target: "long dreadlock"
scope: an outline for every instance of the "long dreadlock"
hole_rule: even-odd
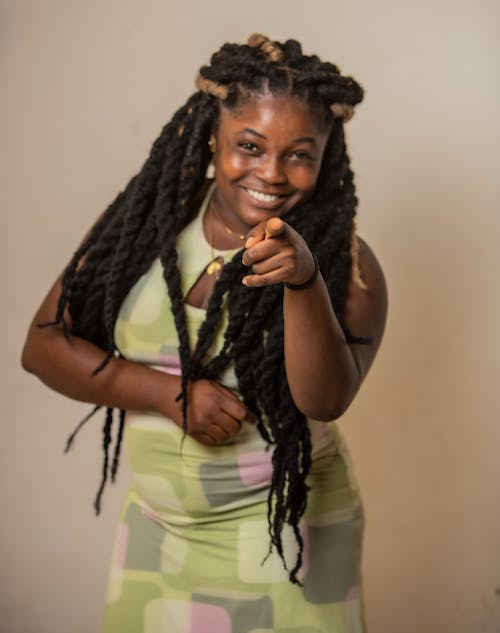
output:
[[[352,339],[342,320],[347,281],[356,264],[351,242],[356,204],[355,191],[344,140],[343,121],[362,98],[362,89],[353,79],[341,76],[337,67],[314,56],[305,56],[298,41],[273,42],[263,36],[253,35],[246,45],[226,44],[212,56],[210,65],[202,67],[196,83],[199,90],[178,110],[156,140],[142,169],[105,211],[71,259],[62,278],[62,289],[53,323],[63,327],[64,332],[87,339],[104,350],[104,359],[94,372],[100,372],[117,352],[113,332],[120,305],[130,289],[158,257],[161,261],[178,335],[182,374],[180,398],[186,432],[187,390],[189,381],[218,378],[227,366],[233,362],[243,401],[257,416],[259,431],[266,442],[274,445],[272,477],[268,500],[270,551],[274,546],[284,562],[282,535],[285,524],[291,525],[298,544],[298,556],[289,574],[294,583],[302,561],[303,542],[298,525],[306,507],[308,487],[306,481],[311,465],[311,440],[307,420],[292,401],[284,369],[282,285],[248,289],[240,281],[247,271],[241,262],[241,252],[225,265],[216,284],[194,350],[190,349],[176,248],[176,236],[194,218],[196,197],[202,187],[210,157],[208,142],[212,131],[216,128],[221,107],[233,109],[244,99],[267,91],[273,94],[288,94],[304,101],[330,131],[314,196],[287,213],[287,222],[301,234],[317,258],[336,313],[348,341]],[[113,409],[107,409],[103,431],[104,471],[95,504],[97,514],[110,469],[113,480],[117,470],[125,413],[120,411],[118,433],[112,460],[108,454],[112,443]],[[229,316],[222,349],[215,358],[207,358],[222,312],[225,297]],[[67,308],[72,320],[71,333],[63,317]]]

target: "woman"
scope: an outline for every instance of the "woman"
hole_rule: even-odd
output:
[[[358,84],[315,56],[304,56],[297,41],[275,42],[254,34],[245,45],[224,45],[201,70],[196,82],[198,90],[163,129],[142,169],[97,221],[36,313],[23,353],[23,365],[55,390],[108,410],[103,430],[104,472],[96,503],[97,512],[108,473],[116,474],[123,431],[132,473],[132,484],[124,505],[113,558],[104,630],[116,632],[242,633],[253,631],[329,633],[361,630],[360,587],[361,507],[335,423],[355,396],[379,348],[385,323],[386,295],[383,275],[371,249],[354,234],[355,194],[342,127],[363,95]],[[109,454],[114,409],[119,409],[118,436],[110,467]],[[213,181],[204,176],[211,161],[216,174]]]

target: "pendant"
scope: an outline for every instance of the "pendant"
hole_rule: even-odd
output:
[[[218,273],[221,270],[222,266],[220,262],[216,259],[210,263],[207,267],[206,271],[207,271],[208,275],[213,275],[214,273]]]

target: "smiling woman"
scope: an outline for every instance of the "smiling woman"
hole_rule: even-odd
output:
[[[387,313],[384,278],[372,251],[355,234],[356,197],[342,127],[363,95],[360,86],[333,65],[303,54],[298,41],[275,42],[256,34],[245,45],[225,44],[200,71],[196,91],[165,126],[144,166],[92,227],[34,317],[23,352],[23,365],[55,390],[105,408],[103,480],[94,504],[98,513],[107,478],[116,474],[123,437],[132,471],[132,483],[123,507],[111,569],[104,630],[110,633],[251,633],[352,633],[361,631],[360,564],[363,521],[360,501],[336,423],[359,389],[380,345]],[[110,456],[114,409],[119,409],[116,446]],[[205,178],[212,160],[216,178]]]
[[[293,97],[266,92],[262,95],[249,97],[234,111],[222,106],[219,124],[212,136],[211,143],[215,151],[214,160],[217,177],[217,189],[213,202],[223,220],[239,232],[246,232],[255,225],[275,215],[283,216],[295,206],[311,197],[314,191],[330,129],[323,127],[305,102]]]

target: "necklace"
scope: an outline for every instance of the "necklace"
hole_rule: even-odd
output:
[[[213,246],[214,238],[214,232],[213,221],[210,224],[210,240],[211,262],[207,265],[206,271],[208,275],[215,275],[216,280],[218,280],[220,276],[220,272],[224,264],[224,260],[221,256],[215,257]],[[214,209],[210,203],[209,212]]]
[[[212,260],[206,268],[207,274],[211,276],[211,275],[215,274],[216,279],[218,280],[220,276],[220,269],[221,271],[223,265],[220,260],[221,260],[221,257],[216,258],[214,257],[213,248],[212,251]]]
[[[229,227],[220,215],[213,204],[211,199],[210,204],[210,209],[214,215],[215,215],[222,225],[226,233],[230,235],[237,236],[241,242],[245,240],[245,235],[234,231]]]
[[[207,275],[215,275],[216,279],[219,279],[221,270],[224,265],[224,260],[222,256],[216,257],[213,249],[214,235],[214,226],[212,220],[210,227],[210,239],[211,261],[206,269]],[[238,236],[239,240],[241,241],[245,240],[245,234],[240,234],[232,230],[224,221],[210,200],[208,211],[208,215],[212,211],[212,215],[216,217],[222,225],[226,233],[231,235]]]

